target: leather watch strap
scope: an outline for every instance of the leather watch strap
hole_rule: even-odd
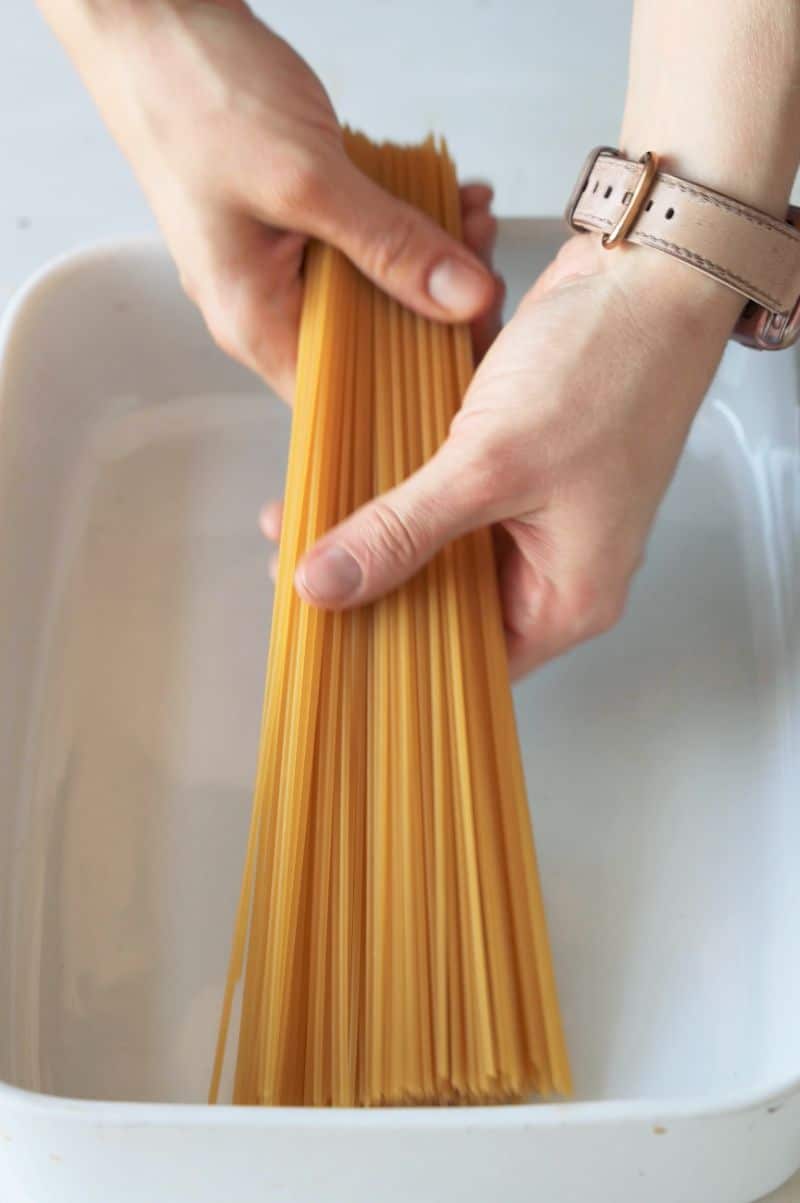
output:
[[[647,189],[636,187],[648,168],[646,163],[624,158],[611,148],[601,148],[589,157],[567,215],[575,229],[598,231],[607,235],[619,225],[632,203],[637,212],[626,235],[630,241],[662,251],[715,278],[766,310],[772,326],[781,328],[780,343],[785,345],[785,327],[797,315],[800,292],[800,229],[710,189],[661,171],[655,172]]]

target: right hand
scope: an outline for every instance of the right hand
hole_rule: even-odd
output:
[[[389,195],[361,173],[344,153],[340,128],[326,92],[306,63],[253,15],[242,0],[155,0],[147,4],[123,6],[64,39],[110,128],[135,169],[173,254],[186,292],[198,304],[216,341],[289,400],[293,391],[297,335],[302,299],[302,260],[307,237],[316,236],[338,247],[379,286],[423,315],[444,320],[471,320],[497,306],[500,291],[491,272],[478,258],[415,209]],[[488,190],[474,192],[469,242],[479,249],[494,235]]]
[[[598,236],[574,235],[539,279],[481,362],[446,438],[435,455],[399,485],[361,507],[324,535],[299,561],[294,579],[299,593],[307,602],[335,610],[368,603],[409,579],[445,544],[470,530],[493,525],[497,533],[499,582],[511,673],[516,677],[612,626],[623,612],[631,579],[643,557],[650,527],[742,304],[739,296],[725,286],[650,248],[633,246],[608,254]],[[276,534],[275,515],[261,519],[266,534]]]

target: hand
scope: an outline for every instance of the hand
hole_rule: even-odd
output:
[[[655,251],[633,246],[607,253],[592,236],[572,238],[528,295],[481,363],[444,445],[431,461],[397,488],[361,509],[324,537],[297,567],[296,587],[308,601],[334,609],[366,602],[393,588],[419,569],[445,542],[477,526],[497,523],[501,590],[512,674],[518,675],[615,623],[622,613],[631,577],[642,558],[648,531],[742,302],[731,291]],[[356,563],[342,573],[342,551]],[[348,593],[339,583],[359,581]]]
[[[462,227],[465,244],[491,271],[498,224],[491,211],[492,188],[484,182],[461,185],[460,192]],[[501,276],[494,273],[495,295],[490,308],[478,316],[471,324],[472,345],[475,361],[479,363],[497,336],[501,327],[503,302],[505,298],[505,284]],[[275,543],[279,542],[283,513],[283,502],[276,499],[265,504],[259,516],[259,523],[266,538]],[[276,551],[270,559],[269,574],[274,581],[277,577],[278,555]]]
[[[185,290],[199,306],[217,343],[256,371],[288,400],[293,390],[297,332],[302,296],[302,258],[308,236],[317,236],[338,247],[381,287],[419,312],[433,318],[467,320],[489,311],[498,296],[495,279],[478,258],[412,207],[393,198],[356,169],[344,152],[339,124],[321,83],[300,57],[251,13],[243,0],[151,0],[147,3],[91,4],[85,0],[43,1],[113,132],[139,177],[176,261]],[[469,193],[473,245],[479,247],[493,235],[488,191],[478,188]]]

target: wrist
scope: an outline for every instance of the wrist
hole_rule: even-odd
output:
[[[687,333],[718,343],[721,351],[730,336],[744,305],[744,299],[723,283],[654,248],[627,244],[604,253],[606,262],[604,266],[624,292],[635,312],[654,329],[666,331],[670,337],[683,338]]]
[[[620,320],[636,323],[644,334],[648,331],[677,338],[690,329],[693,338],[704,337],[719,345],[720,351],[729,337],[744,304],[743,298],[722,283],[655,249],[626,242],[610,250],[603,248],[600,234],[585,232],[572,237],[560,253],[560,278],[600,275],[607,279],[616,293],[624,297],[625,306]]]
[[[618,258],[610,251],[605,257],[613,262],[605,270],[613,275],[615,293],[624,296],[623,310],[630,324],[630,335],[634,353],[663,373],[665,361],[677,381],[685,370],[702,382],[696,388],[671,390],[667,383],[670,375],[662,376],[665,386],[662,399],[674,416],[680,413],[687,424],[693,421],[725,349],[742,308],[742,298],[720,283],[649,247],[630,245]]]

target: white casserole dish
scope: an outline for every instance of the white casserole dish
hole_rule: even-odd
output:
[[[280,492],[289,414],[213,347],[157,243],[102,246],[63,259],[32,280],[5,316],[0,383],[0,1137],[0,1196],[5,1202],[372,1203],[508,1202],[749,1203],[800,1168],[800,465],[798,352],[766,356],[731,347],[701,412],[623,621],[616,631],[546,668],[517,692],[521,732],[578,1100],[573,1103],[470,1110],[310,1111],[203,1106],[249,811],[271,597],[256,516],[260,502]],[[514,299],[561,236],[554,222],[505,222],[499,252]]]

